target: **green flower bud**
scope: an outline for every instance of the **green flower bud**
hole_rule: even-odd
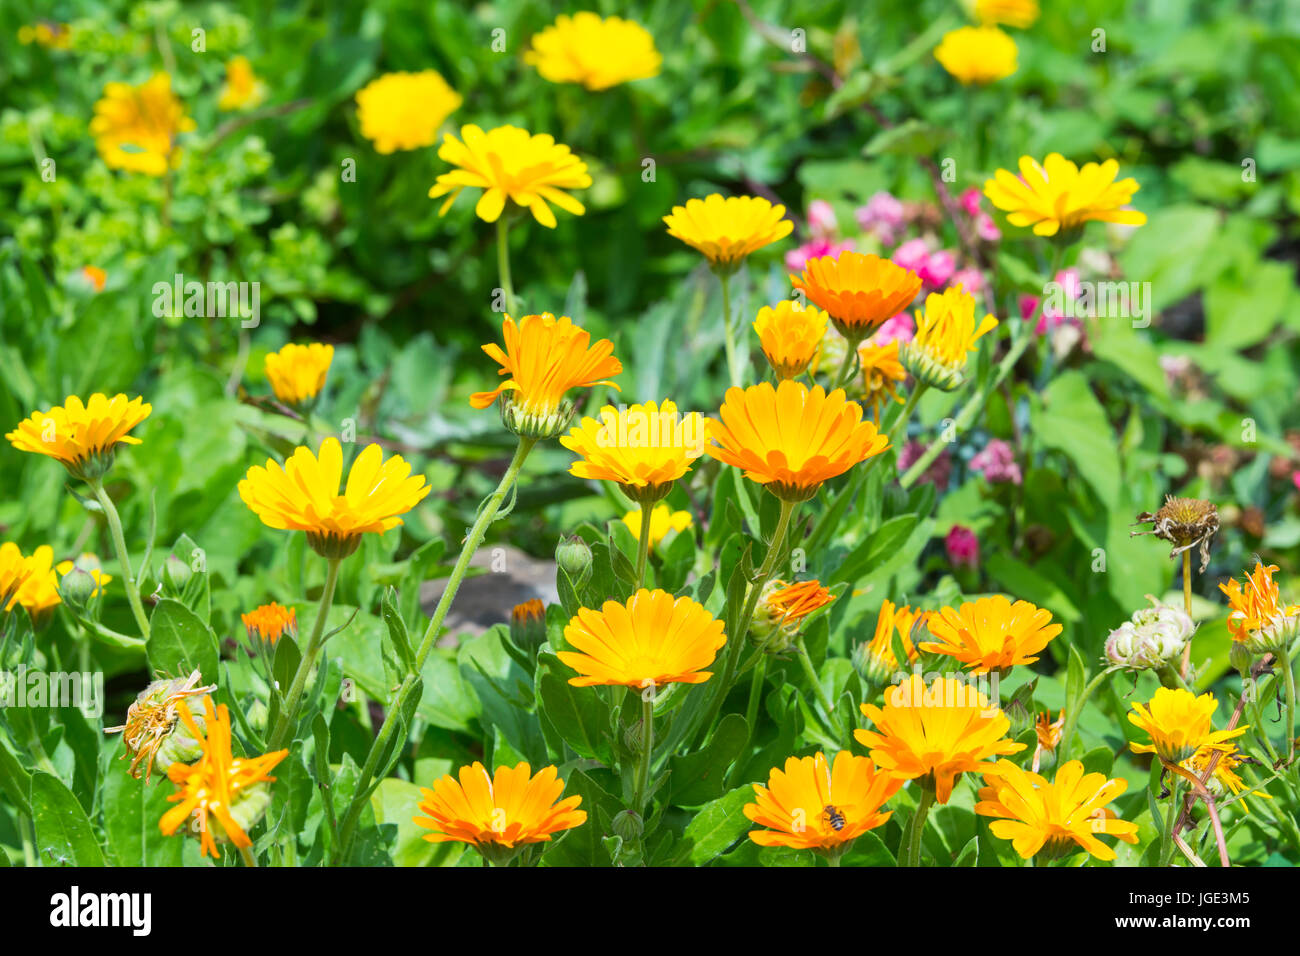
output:
[[[641,817],[633,811],[625,810],[614,816],[611,825],[612,831],[626,843],[630,844],[639,841],[644,831],[644,825]]]
[[[593,560],[590,546],[579,535],[572,535],[561,539],[556,549],[555,556],[557,564],[577,587],[585,583],[590,576]]]
[[[182,593],[194,573],[189,565],[174,554],[170,554],[164,564],[162,575],[162,581],[164,585],[171,593],[176,594]]]
[[[74,609],[80,609],[84,607],[94,593],[97,587],[94,577],[87,571],[75,566],[63,575],[58,584],[58,592],[65,604]]]

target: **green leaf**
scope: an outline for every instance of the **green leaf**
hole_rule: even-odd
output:
[[[868,142],[862,151],[865,156],[878,156],[883,154],[917,156],[931,154],[950,137],[951,131],[914,118],[911,118],[888,129],[883,129]]]
[[[169,674],[175,677],[188,675],[196,668],[200,669],[204,683],[216,683],[218,675],[218,647],[215,633],[193,612],[176,599],[164,598],[155,607],[150,620],[150,635],[146,650],[152,670],[157,674]]]
[[[697,866],[704,865],[724,852],[745,834],[752,825],[743,812],[743,805],[752,801],[754,792],[751,786],[742,786],[703,806],[687,826],[677,853],[677,864],[687,863]]]
[[[722,792],[727,768],[740,755],[749,739],[749,731],[744,717],[738,714],[728,714],[719,724],[707,746],[694,753],[673,757],[670,762],[671,770],[670,786],[671,802],[679,806],[695,806],[717,798]]]
[[[1031,426],[1034,436],[1047,447],[1062,452],[1071,462],[1109,510],[1113,508],[1120,494],[1121,469],[1113,429],[1102,407],[1094,395],[1086,377],[1076,369],[1057,375],[1031,408]]]
[[[184,844],[183,829],[171,838],[162,834],[159,824],[164,812],[176,805],[166,799],[175,788],[156,775],[150,785],[129,775],[125,763],[112,758],[105,775],[102,797],[104,831],[107,838],[107,846],[116,866],[181,866]],[[119,742],[113,749],[113,758],[122,750]]]
[[[30,801],[36,834],[36,850],[38,858],[44,866],[103,867],[105,860],[88,817],[70,790],[54,776],[38,771],[32,775]]]
[[[538,683],[538,695],[542,712],[567,744],[579,755],[609,763],[611,758],[608,730],[610,719],[609,710],[595,687],[575,687],[548,668],[540,677]]]
[[[381,613],[387,628],[388,637],[406,671],[412,670],[415,665],[415,656],[405,622],[398,606],[396,589],[389,587],[384,592],[381,604]]]
[[[25,770],[4,739],[0,737],[0,788],[13,802],[20,812],[27,815],[31,813],[28,797],[31,785],[31,774]]]

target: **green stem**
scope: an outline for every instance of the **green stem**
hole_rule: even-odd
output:
[[[509,227],[507,214],[503,213],[497,220],[497,253],[499,276],[505,296],[505,304],[507,313],[516,318],[516,305],[511,275],[508,240]]]
[[[1084,688],[1075,706],[1067,716],[1060,741],[1060,753],[1057,764],[1058,766],[1067,760],[1071,749],[1071,744],[1076,725],[1086,703],[1096,689],[1106,677],[1121,669],[1115,665],[1101,670]]]
[[[935,796],[934,790],[923,786],[921,790],[920,800],[916,810],[909,824],[907,851],[902,865],[909,867],[920,867],[921,862],[924,827]]]
[[[249,847],[241,846],[238,849],[245,867],[254,868],[258,866],[256,859]]]
[[[640,760],[637,768],[632,809],[644,817],[644,804],[652,760],[654,736],[653,726],[654,688],[650,687],[651,695],[647,700],[643,695],[642,706],[642,731]]]
[[[1288,765],[1293,764],[1296,756],[1296,734],[1295,723],[1296,701],[1296,682],[1291,660],[1289,647],[1285,645],[1279,651],[1279,662],[1282,666],[1286,699],[1286,735],[1288,758]]]
[[[107,494],[103,486],[101,478],[88,483],[105,514],[116,553],[123,572],[123,585],[132,611],[143,638],[148,641],[150,634],[149,622],[144,610],[135,578],[133,574],[125,543],[120,517],[111,499]]]
[[[645,580],[645,571],[650,546],[652,505],[644,501],[640,501],[640,521],[638,554],[636,568],[636,578],[638,590],[644,586]]]
[[[1185,612],[1190,620],[1192,613],[1192,600],[1191,553],[1190,549],[1183,552],[1182,557],[1183,593],[1184,598]],[[1187,681],[1190,670],[1191,641],[1187,640],[1180,668],[1180,676]]]
[[[730,293],[730,273],[719,273],[722,297],[724,337],[727,364],[731,386],[738,387],[742,386],[744,369],[741,364],[735,340],[735,335],[733,327]]]
[[[858,355],[858,348],[862,339],[846,339],[846,353],[835,378],[833,388],[845,388],[854,376]]]
[[[751,737],[757,720],[766,675],[768,655],[764,652],[760,654],[753,670],[750,692],[746,710],[746,721],[748,732]]]
[[[928,388],[926,383],[917,381],[907,399],[898,419],[892,428],[890,434],[890,445],[897,449],[900,437],[906,437],[906,427],[921,397]]]
[[[19,814],[18,821],[22,845],[24,864],[27,868],[33,868],[40,865],[35,851],[35,827],[33,818],[23,814]]]
[[[809,655],[806,649],[804,638],[801,634],[796,640],[796,649],[806,677],[812,685],[818,700],[826,714],[830,728],[837,738],[843,739],[845,734],[841,724],[819,680]]]
[[[280,750],[296,724],[297,714],[309,674],[313,670],[322,645],[326,619],[332,605],[342,559],[332,558],[327,560],[327,575],[316,617],[306,650],[300,661],[273,732],[268,742],[268,751]]]
[[[1184,785],[1182,780],[1175,776],[1172,792],[1169,797],[1169,803],[1162,835],[1162,847],[1159,862],[1159,867],[1168,867],[1172,858],[1176,845],[1173,838],[1173,832],[1177,811],[1181,804],[1181,796]]]

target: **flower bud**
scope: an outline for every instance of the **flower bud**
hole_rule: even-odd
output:
[[[639,841],[644,831],[644,827],[642,819],[638,814],[630,810],[624,810],[614,816],[611,825],[612,831],[626,843],[634,843]]]
[[[562,539],[556,547],[555,557],[557,564],[569,577],[576,586],[580,586],[590,577],[593,559],[590,547],[584,539],[575,534]]]
[[[65,604],[74,609],[82,609],[96,591],[97,584],[93,576],[87,571],[75,566],[59,580],[58,592]]]
[[[1159,669],[1182,655],[1187,644],[1195,630],[1195,624],[1183,609],[1158,602],[1155,598],[1148,596],[1154,606],[1136,611],[1130,620],[1111,631],[1105,646],[1106,657],[1111,663],[1132,670]]]
[[[170,554],[165,561],[162,573],[162,581],[165,587],[174,595],[183,592],[193,573],[189,565],[174,554]]]
[[[511,614],[510,629],[511,638],[516,647],[534,656],[547,637],[545,615],[545,606],[541,600],[533,599],[514,607]]]

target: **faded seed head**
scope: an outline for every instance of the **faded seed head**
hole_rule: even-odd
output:
[[[1210,540],[1219,529],[1220,524],[1217,508],[1213,503],[1199,499],[1167,496],[1165,504],[1155,513],[1145,512],[1139,514],[1134,524],[1152,523],[1152,530],[1131,532],[1131,536],[1150,534],[1174,544],[1170,554],[1171,558],[1198,546],[1201,560],[1200,572],[1204,572],[1208,566]]]

